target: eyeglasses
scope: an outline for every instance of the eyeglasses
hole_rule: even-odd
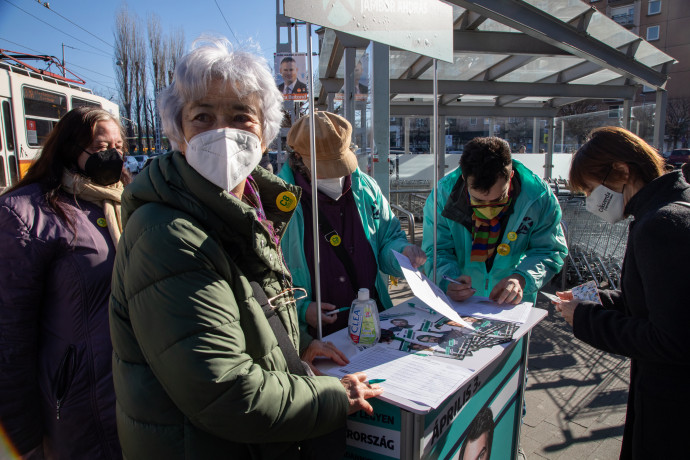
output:
[[[299,300],[305,299],[308,295],[307,291],[303,288],[298,288],[292,287],[294,288],[287,288],[280,292],[275,296],[267,299],[269,305],[272,309],[276,309],[278,307],[272,303],[273,301],[289,294],[293,294],[292,296],[292,300],[288,300],[288,303],[293,303]],[[295,297],[294,293],[298,291],[303,294],[299,297]]]

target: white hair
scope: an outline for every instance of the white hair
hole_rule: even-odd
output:
[[[282,96],[276,85],[265,58],[259,55],[244,51],[235,50],[232,44],[225,37],[206,37],[202,36],[193,42],[191,50],[179,60],[175,69],[173,83],[159,93],[158,103],[163,129],[175,150],[185,143],[182,127],[182,109],[186,103],[203,98],[208,92],[210,83],[216,79],[231,84],[240,98],[256,95],[259,102],[259,107],[262,118],[262,144],[269,145],[279,132],[283,117],[282,106]]]

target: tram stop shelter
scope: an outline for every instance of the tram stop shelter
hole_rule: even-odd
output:
[[[543,178],[553,177],[554,118],[561,106],[584,99],[614,99],[623,101],[622,125],[629,128],[632,102],[636,93],[654,91],[656,98],[653,145],[662,146],[665,126],[666,84],[669,68],[676,60],[580,0],[447,0],[452,6],[453,41],[453,63],[437,61],[438,124],[431,134],[432,144],[431,151],[438,155],[438,178],[444,176],[444,134],[445,117],[459,116],[482,117],[535,117],[534,146],[537,138],[536,118],[548,119],[548,141],[543,166]],[[341,98],[343,113],[363,135],[367,145],[361,152],[371,152],[379,165],[387,165],[390,117],[433,116],[434,59],[326,28],[321,28],[318,77],[314,84],[317,109],[332,110]],[[357,58],[366,52],[370,55],[370,88],[367,102],[357,101],[354,74]],[[388,193],[388,168],[375,166],[372,173],[384,192]],[[363,13],[386,15],[380,4],[396,4],[391,2],[361,2]],[[489,123],[489,135],[493,134],[494,123]]]

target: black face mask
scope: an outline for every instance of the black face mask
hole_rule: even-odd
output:
[[[117,149],[113,148],[94,153],[90,155],[85,164],[84,171],[85,175],[97,184],[106,186],[113,184],[119,181],[121,176],[124,162]]]

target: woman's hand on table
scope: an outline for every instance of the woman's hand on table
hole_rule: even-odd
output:
[[[383,393],[383,389],[377,384],[368,384],[366,373],[358,372],[357,373],[345,375],[341,380],[341,382],[345,388],[350,405],[348,414],[352,414],[360,410],[364,410],[369,415],[373,414],[373,407],[365,400],[377,396]]]
[[[337,364],[343,366],[350,362],[345,355],[330,342],[325,342],[318,340],[313,340],[302,354],[301,359],[309,365],[315,375],[324,375],[313,365],[313,360],[318,357],[328,358]]]

